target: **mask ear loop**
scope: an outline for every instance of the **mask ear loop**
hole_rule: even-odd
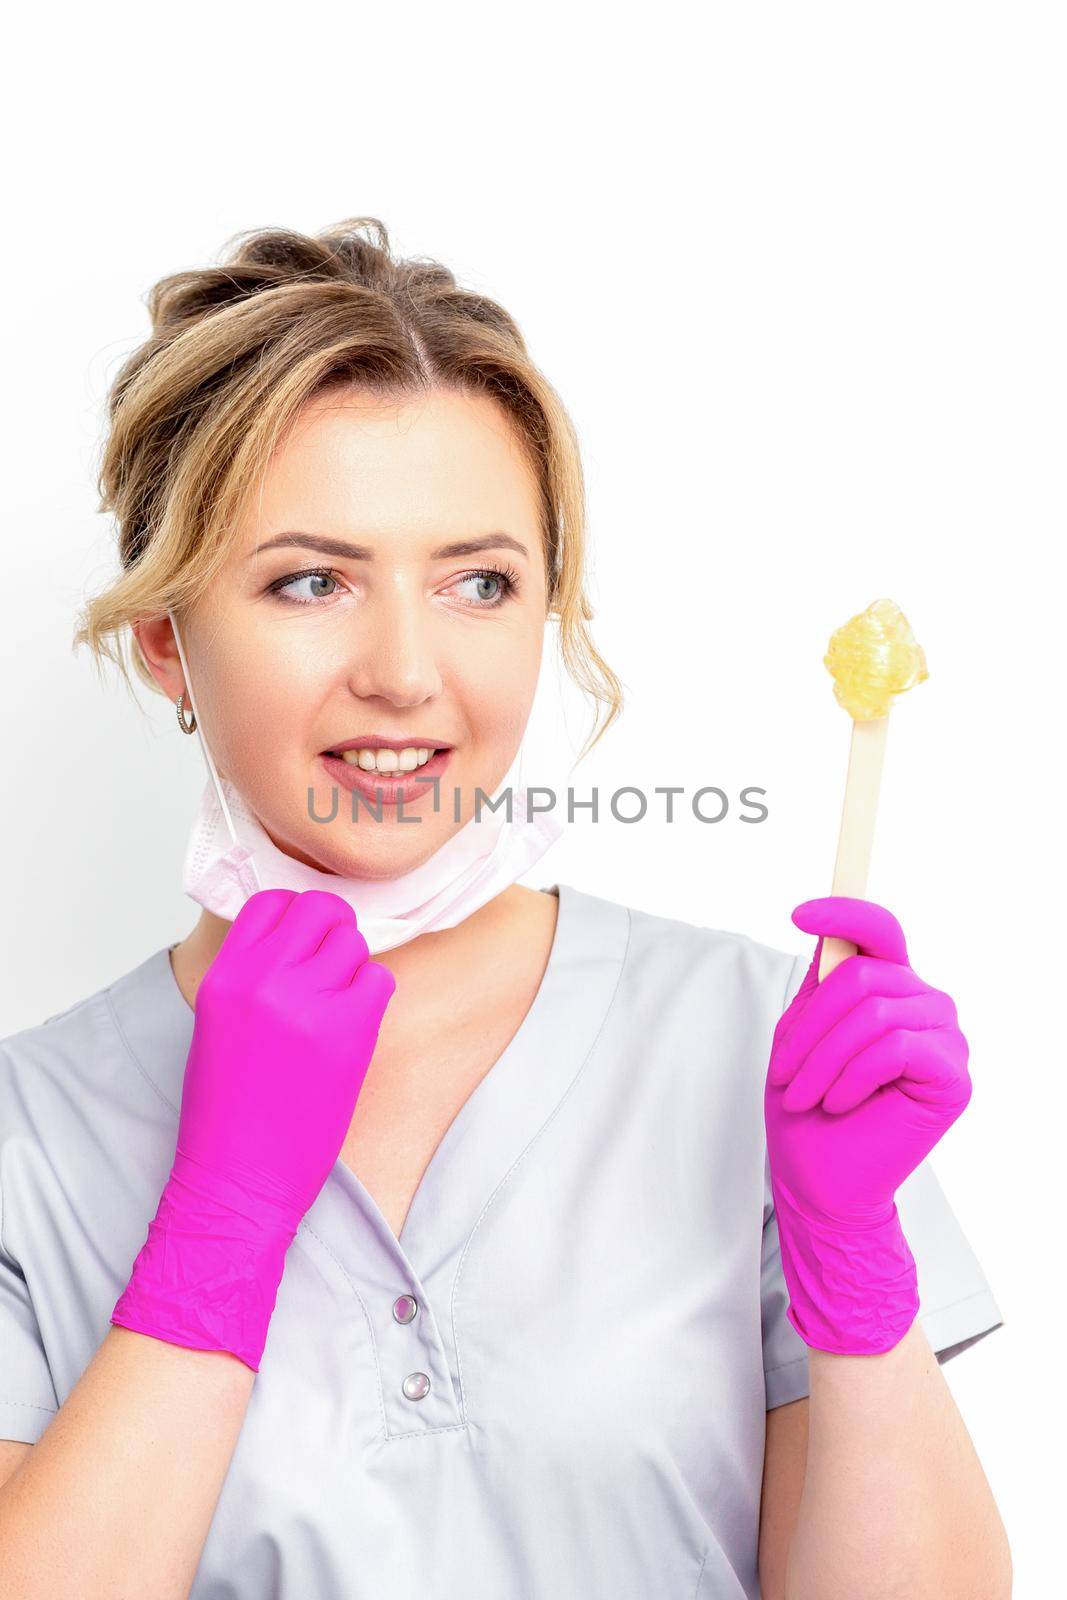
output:
[[[196,731],[203,757],[231,837],[232,845],[238,847],[246,858],[244,864],[250,869],[258,893],[262,885],[252,854],[240,843],[213,759],[202,731],[200,714],[192,696],[191,677],[173,610],[168,611],[185,679],[186,691],[195,716]]]

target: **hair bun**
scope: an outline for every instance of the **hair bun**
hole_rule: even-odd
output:
[[[146,300],[155,335],[170,336],[217,310],[278,287],[301,282],[341,282],[387,293],[395,288],[399,264],[393,258],[387,228],[375,217],[348,218],[313,237],[284,227],[243,230],[227,242],[218,265],[178,272],[159,279]],[[441,287],[454,287],[453,274],[438,263],[426,263],[418,273],[424,283],[431,277]],[[411,264],[404,264],[409,276]]]

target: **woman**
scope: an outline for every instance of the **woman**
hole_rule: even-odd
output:
[[[861,952],[816,987],[807,959],[556,885],[537,892],[515,882],[551,839],[525,810],[475,821],[475,804],[514,773],[551,616],[572,675],[616,716],[619,686],[585,631],[581,470],[570,424],[507,314],[432,263],[394,260],[382,225],[360,218],[313,238],[270,229],[243,238],[223,266],[166,278],[151,295],[153,333],[116,379],[101,484],[120,531],[121,577],[90,605],[79,636],[104,656],[132,629],[136,671],[175,703],[182,730],[203,735],[211,780],[187,853],[185,887],[203,908],[191,935],[55,1018],[3,1042],[0,1342],[0,1591],[210,1597],[756,1597],[810,1595],[1006,1595],[1010,1563],[995,1504],[937,1365],[1001,1323],[996,1302],[923,1156],[967,1102],[966,1051],[951,1002],[912,973],[896,919],[868,902],[814,901],[795,918],[807,931],[853,937]],[[819,1095],[861,1058],[883,1084],[888,1034],[911,1040],[907,1085],[937,1088],[905,1128],[880,1122],[863,1162],[815,1153]],[[891,1116],[905,1098],[868,1080],[851,1116]]]

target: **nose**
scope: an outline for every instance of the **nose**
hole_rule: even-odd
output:
[[[354,696],[368,700],[380,698],[396,706],[417,705],[441,692],[442,681],[437,658],[436,620],[426,599],[415,593],[400,574],[390,582],[377,586],[354,617],[349,685]]]

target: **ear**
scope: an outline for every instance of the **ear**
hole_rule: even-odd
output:
[[[132,630],[148,668],[164,693],[174,702],[187,689],[170,617],[164,613],[158,617],[146,620],[141,619],[132,624]]]

